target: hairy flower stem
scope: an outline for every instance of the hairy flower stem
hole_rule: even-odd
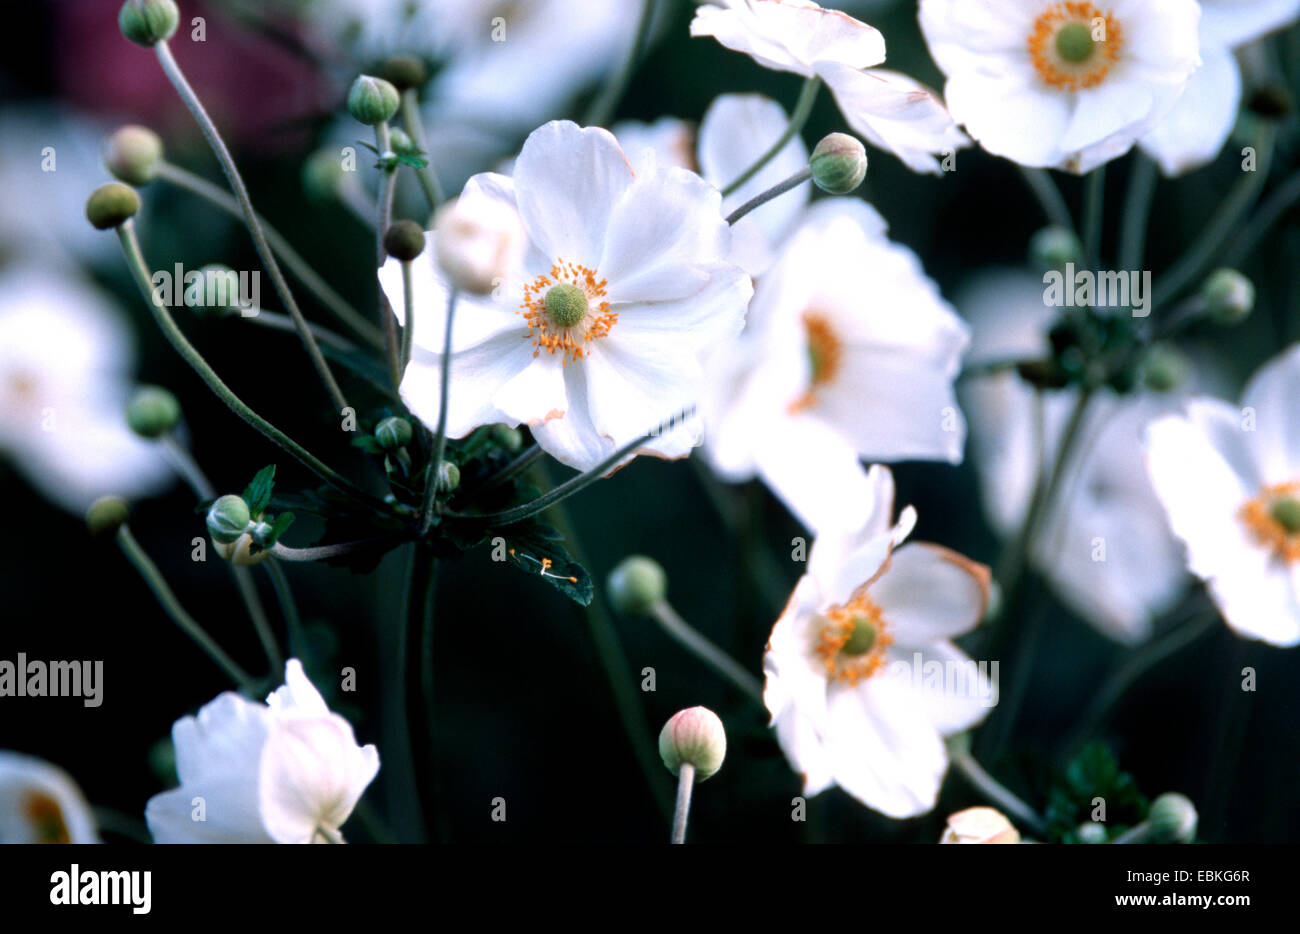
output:
[[[810,114],[821,85],[821,79],[815,76],[805,81],[787,127],[770,148],[759,157],[757,161],[721,191],[724,198],[735,192],[756,175],[774,158],[778,155],[788,142],[802,130]]]
[[[757,679],[733,658],[687,623],[666,600],[659,600],[650,609],[650,614],[668,634],[693,655],[706,664],[750,699],[764,709],[762,684]]]
[[[403,617],[405,622],[399,636],[398,655],[402,688],[402,705],[406,715],[414,797],[424,828],[421,836],[428,841],[435,835],[437,822],[437,804],[435,792],[435,730],[432,709],[433,674],[432,641],[435,611],[435,594],[438,564],[436,556],[427,544],[418,541],[412,548]]]
[[[685,844],[685,839],[690,805],[693,786],[695,782],[695,768],[689,763],[682,763],[679,768],[678,785],[673,816],[671,839],[671,844]]]
[[[242,689],[251,694],[256,693],[257,686],[253,679],[240,667],[181,605],[157,566],[148,556],[131,533],[127,525],[123,524],[116,534],[117,543],[127,558],[140,574],[165,612],[188,637]]]
[[[755,209],[811,179],[812,171],[810,166],[806,166],[787,179],[754,197],[731,213],[726,219],[727,224],[732,225]]]
[[[414,88],[408,88],[401,93],[401,113],[406,132],[413,142],[426,157],[426,166],[416,171],[416,176],[428,205],[431,217],[445,197],[440,181],[429,157],[429,149],[419,109],[418,95]]]
[[[286,268],[318,299],[323,306],[372,346],[382,346],[382,335],[378,329],[356,311],[297,253],[283,236],[259,214],[258,219],[270,247],[284,263]],[[206,200],[231,215],[242,220],[242,213],[239,202],[224,190],[200,177],[166,161],[160,161],[158,165],[158,177]],[[313,336],[323,341],[320,330],[313,328]]]
[[[605,85],[598,97],[594,99],[583,121],[585,126],[605,126],[614,114],[624,94],[647,43],[655,0],[642,0],[640,12],[631,42],[617,71]]]
[[[132,221],[128,220],[116,229],[129,268],[153,314],[155,321],[173,347],[198,374],[215,394],[238,416],[332,486],[372,508],[377,508],[386,513],[391,511],[387,504],[356,486],[322,462],[253,410],[231,391],[182,332],[166,308],[154,293],[149,271],[135,234]]]
[[[440,403],[438,420],[431,444],[430,459],[426,472],[422,506],[421,535],[426,534],[432,525],[435,512],[436,497],[446,446],[446,426],[448,417],[453,324],[459,292],[454,287],[449,293],[445,319],[444,340],[442,347],[440,382]]]
[[[411,263],[404,260],[401,264],[404,304],[404,320],[401,337],[400,358],[401,368],[403,372],[409,363],[411,356],[415,313]]]
[[[948,750],[952,764],[972,786],[987,799],[1035,834],[1041,835],[1046,832],[1046,823],[1035,810],[991,776],[971,755],[966,737],[956,737],[948,742]]]
[[[269,550],[272,556],[284,561],[295,562],[306,562],[326,560],[357,553],[405,537],[405,533],[394,533],[370,539],[360,540],[344,543],[303,548],[295,548],[276,542]]]
[[[1075,229],[1073,220],[1067,204],[1058,187],[1046,169],[1018,166],[1019,170],[1050,224],[1060,227],[1073,233]]]
[[[397,176],[397,164],[388,165],[383,162],[393,158],[390,127],[384,122],[376,125],[374,129],[376,144],[381,162],[381,177],[377,201],[377,247],[378,265],[382,266],[387,256],[387,252],[384,246],[384,236],[391,224]]]
[[[263,264],[271,277],[274,288],[297,326],[302,341],[338,412],[348,408],[347,402],[313,337],[271,250],[242,178],[216,127],[173,56],[167,42],[163,40],[155,43],[154,49],[164,72],[195,119],[221,165],[223,171],[239,203],[242,214]]]

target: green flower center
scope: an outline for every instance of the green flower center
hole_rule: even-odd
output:
[[[1088,25],[1078,22],[1066,23],[1058,32],[1055,41],[1056,50],[1061,59],[1070,63],[1079,64],[1088,60],[1093,52],[1095,44]]]
[[[548,289],[544,301],[545,311],[551,322],[559,328],[571,328],[579,324],[588,313],[589,308],[587,294],[580,287],[567,283],[560,283]]]
[[[855,657],[867,654],[873,649],[877,640],[877,631],[871,619],[865,615],[854,615],[851,620],[853,629],[847,640],[840,649],[841,654]]]
[[[1300,533],[1300,499],[1292,498],[1284,498],[1274,502],[1270,509],[1270,516],[1290,534]]]

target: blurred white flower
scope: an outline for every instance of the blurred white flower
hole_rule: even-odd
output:
[[[1233,50],[1294,21],[1300,13],[1300,0],[1200,0],[1202,14],[1199,29],[1200,50],[1202,65],[1188,80],[1185,91],[1169,113],[1139,141],[1140,148],[1158,162],[1165,175],[1178,175],[1211,161],[1221,150],[1235,124],[1241,96],[1241,76]]]
[[[759,281],[744,335],[709,360],[710,390],[704,407],[707,459],[722,478],[735,483],[758,475],[806,526],[819,533],[830,526],[860,525],[872,504],[859,461],[939,460],[960,462],[966,428],[952,389],[968,339],[967,328],[946,303],[912,251],[887,239],[885,221],[866,203],[852,198],[822,200],[809,209],[770,270]]]
[[[984,613],[989,587],[988,569],[940,546],[918,543],[897,547],[915,524],[915,512],[908,506],[892,528],[893,480],[887,469],[874,466],[868,474],[874,509],[862,527],[816,537],[806,571],[771,634],[764,660],[764,699],[785,755],[804,780],[804,794],[810,796],[836,784],[871,808],[895,818],[915,816],[933,808],[947,764],[943,737],[965,730],[982,720],[995,701],[995,687],[982,670],[949,640],[974,628]]]
[[[115,494],[130,498],[154,494],[170,484],[173,474],[160,448],[135,436],[126,425],[125,410],[131,387],[129,376],[133,361],[132,338],[111,301],[71,267],[48,264],[7,267],[0,271],[0,450],[36,489],[59,506],[80,514],[99,496]]]
[[[1241,407],[1203,396],[1188,402],[1184,413],[1155,420],[1146,433],[1146,457],[1151,479],[1175,533],[1185,546],[1188,568],[1205,582],[1225,621],[1240,635],[1281,646],[1300,645],[1300,407],[1300,345],[1295,345],[1263,366],[1246,386]]]
[[[1195,0],[1113,0],[1102,9],[1089,2],[1042,0],[920,0],[920,23],[932,56],[947,78],[944,95],[952,115],[989,152],[1028,166],[1059,168],[1081,174],[1122,154],[1169,112],[1199,63],[1197,33],[1199,10]]]
[[[453,345],[447,432],[458,438],[482,424],[528,424],[541,447],[565,464],[585,470],[698,401],[704,381],[703,355],[739,334],[753,286],[746,272],[729,261],[730,232],[720,213],[720,194],[696,175],[672,166],[636,176],[610,132],[556,120],[531,133],[515,165],[514,178],[484,173],[466,187],[518,210],[527,234],[528,250],[516,260],[520,270],[487,299],[461,309],[456,317],[474,317],[472,338],[459,331]],[[436,281],[436,294],[417,293],[416,353],[404,376],[400,392],[412,412],[431,425],[439,416],[445,291]],[[691,418],[647,441],[638,452],[684,457],[699,440],[699,418]],[[388,272],[381,278],[394,309],[402,307],[401,279]]]
[[[331,712],[295,658],[286,663],[286,683],[269,696],[265,705],[254,703],[233,692],[225,692],[203,707],[196,716],[177,720],[172,731],[180,787],[151,797],[144,815],[156,843],[285,843],[342,842],[340,829],[379,769],[379,758],[374,745],[358,746],[349,722]]]
[[[0,750],[0,844],[100,843],[91,810],[79,788],[63,770],[41,759],[14,752]]]
[[[1184,591],[1186,576],[1181,555],[1143,468],[1140,443],[1147,422],[1176,408],[1180,396],[1142,392],[1124,397],[1099,390],[1090,402],[1074,457],[1062,473],[1058,495],[1047,507],[1038,536],[1031,545],[1030,558],[1067,605],[1109,637],[1135,643],[1149,636],[1153,620],[1170,609]],[[960,395],[971,424],[972,456],[978,469],[984,509],[993,528],[1005,537],[1015,535],[1024,521],[1041,469],[1051,472],[1064,430],[1079,396],[1076,389],[1043,391],[1041,418],[1034,390],[1012,369],[973,377],[962,382]],[[980,275],[958,293],[955,302],[972,327],[971,367],[1043,358],[1049,354],[1048,330],[1056,322],[1058,310],[1044,304],[1042,280],[1027,272],[1006,270]]]
[[[691,25],[691,36],[711,36],[727,48],[747,54],[764,67],[824,80],[849,125],[871,144],[893,153],[914,171],[937,174],[942,170],[936,157],[970,144],[937,96],[922,84],[898,72],[874,68],[885,60],[885,41],[876,29],[841,12],[801,0],[715,0],[700,6]]]
[[[973,807],[955,813],[949,816],[947,824],[939,842],[943,844],[1016,844],[1020,842],[1019,833],[1007,818],[1001,812],[989,807]]]

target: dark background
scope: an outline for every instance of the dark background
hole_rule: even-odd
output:
[[[437,836],[456,841],[660,841],[668,834],[621,727],[583,616],[554,590],[478,550],[442,567],[435,639],[438,752]],[[78,699],[3,699],[0,746],[46,757],[71,772],[92,802],[138,821],[148,796],[165,788],[150,756],[173,722],[228,687],[218,671],[170,623],[115,546],[88,539],[81,520],[47,504],[0,461],[6,509],[0,546],[0,657],[104,659],[105,703],[85,710]],[[1205,841],[1280,842],[1300,838],[1299,652],[1242,642],[1221,626],[1152,671],[1119,705],[1104,734],[1147,796],[1178,789],[1198,802]],[[257,205],[357,308],[373,308],[372,236],[340,207],[308,200],[299,181],[303,160],[361,64],[308,63],[275,41],[254,37],[223,3],[184,2],[183,14],[209,17],[208,43],[174,42],[176,54],[229,138]],[[936,811],[915,821],[886,821],[835,789],[811,801],[807,825],[790,821],[790,801],[800,788],[759,713],[646,621],[613,618],[632,678],[655,667],[658,691],[641,695],[651,737],[675,710],[699,703],[715,709],[727,724],[731,749],[724,769],[696,793],[690,836],[699,842],[937,840],[947,812],[980,802],[958,776],[950,776]],[[605,574],[627,553],[646,552],[666,566],[677,610],[756,673],[775,612],[763,602],[690,464],[643,458],[570,503],[601,601]],[[147,51],[129,45],[115,29],[116,0],[51,0],[5,5],[7,29],[0,33],[0,92],[6,105],[41,103],[159,128],[172,160],[219,182],[218,169]],[[889,155],[874,151],[864,194],[890,222],[893,237],[916,250],[945,293],[982,267],[1023,263],[1027,239],[1044,221],[1013,166],[974,149],[959,154],[959,171],[937,179],[911,174]],[[380,700],[396,674],[385,654],[399,620],[407,554],[399,549],[368,577],[314,565],[288,567],[305,619],[334,634],[323,669],[357,668],[358,692],[333,700],[356,723],[359,741],[378,743],[383,767],[366,799],[393,818],[398,839],[414,833],[403,801],[404,754],[386,741],[395,722]],[[381,478],[320,414],[325,398],[293,336],[190,321],[184,327],[234,389],[335,466],[377,488]],[[1125,652],[1053,603],[1011,756],[984,764],[1041,808],[1043,769],[1059,765],[1060,743],[1078,711]],[[119,263],[92,270],[130,312],[139,338],[139,380],[169,387],[182,399],[194,453],[222,492],[238,492],[264,463],[278,463],[281,489],[312,485],[310,476],[230,414],[163,342]],[[765,70],[710,40],[689,39],[690,3],[668,1],[673,18],[635,76],[618,117],[650,120],[665,114],[697,119],[719,92],[761,91],[791,107],[800,79]],[[133,530],[185,603],[250,670],[261,672],[261,652],[223,566],[190,561],[190,540],[204,530],[189,492],[178,484],[168,494],[134,504]],[[1260,288],[1256,314],[1245,327],[1198,337],[1240,380],[1298,334],[1300,219],[1292,212],[1244,267]],[[259,267],[244,231],[182,194],[157,184],[144,191],[143,243],[155,266],[222,261],[239,270]],[[917,538],[940,541],[991,565],[999,549],[982,516],[971,465],[896,464],[900,503],[917,505]],[[1147,262],[1157,273],[1178,256],[1238,174],[1232,143],[1214,164],[1157,188]],[[888,36],[891,65],[940,87],[916,26],[914,4],[900,1],[866,17]],[[800,566],[782,559],[799,528],[759,486],[734,491],[763,518],[756,534],[792,586]],[[1107,245],[1111,244],[1130,156],[1109,166]],[[803,135],[810,141],[846,126],[824,93]],[[1293,131],[1275,161],[1273,185],[1296,169]],[[1245,663],[1258,668],[1258,693],[1232,691]],[[1273,44],[1296,75],[1295,29]],[[1077,179],[1056,176],[1073,207],[1081,195]],[[506,823],[488,819],[496,795],[509,803]],[[288,535],[293,544],[313,543],[309,520]],[[265,599],[279,625],[270,588],[259,572]],[[661,769],[653,776],[666,793],[672,779]],[[368,838],[353,820],[349,838]]]

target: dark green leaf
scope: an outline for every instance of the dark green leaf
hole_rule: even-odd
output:
[[[270,502],[273,490],[276,466],[272,463],[259,471],[243,493],[243,497],[248,505],[251,514],[256,517],[265,511]]]

